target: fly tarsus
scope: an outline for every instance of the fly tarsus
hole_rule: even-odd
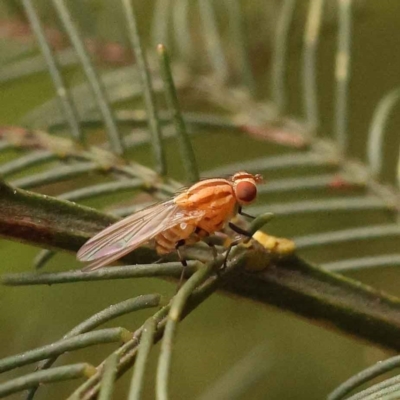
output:
[[[182,263],[183,267],[187,267],[187,262],[185,258],[183,256],[180,250],[180,247],[183,247],[185,244],[186,243],[184,239],[182,239],[177,242],[176,241],[175,248],[176,249],[180,262]]]
[[[241,206],[239,206],[238,210],[238,214],[242,215],[243,216],[247,217],[251,219],[255,219],[256,217],[244,212],[245,211],[243,211]]]
[[[225,257],[222,265],[220,269],[223,270],[227,267],[227,262],[231,251],[233,247],[237,246],[241,241],[240,239],[238,240],[232,241],[229,245],[226,251]]]
[[[238,226],[231,222],[229,222],[228,225],[230,228],[231,229],[235,232],[250,239],[252,236],[252,234],[246,230]]]
[[[213,256],[214,262],[217,259],[218,255],[218,254],[215,244],[210,242],[206,242],[209,247],[211,248]]]
[[[179,281],[178,286],[176,291],[178,292],[182,285],[182,284],[186,270],[187,265],[187,261],[186,260],[183,256],[180,250],[180,248],[184,246],[185,245],[185,241],[186,240],[182,239],[177,242],[176,241],[175,247],[177,254],[182,265],[182,270]]]
[[[252,238],[252,234],[246,230],[238,226],[231,222],[229,222],[228,225],[233,231],[247,238],[244,241],[245,242]],[[226,253],[224,261],[222,267],[223,269],[226,268],[228,259],[231,251],[233,247],[234,247],[243,241],[242,239],[238,239],[231,242],[228,247]]]

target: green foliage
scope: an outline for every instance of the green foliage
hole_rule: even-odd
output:
[[[400,231],[396,218],[399,208],[397,187],[381,178],[390,161],[384,154],[384,132],[400,92],[394,88],[378,103],[368,132],[359,142],[366,145],[367,161],[357,159],[359,145],[354,151],[349,126],[352,60],[352,19],[359,10],[351,0],[338,1],[337,42],[334,83],[334,138],[322,134],[326,128],[318,91],[318,51],[323,43],[324,0],[311,0],[307,5],[302,54],[302,95],[298,96],[305,115],[305,122],[290,117],[291,103],[288,79],[291,36],[301,5],[293,0],[286,0],[278,10],[272,49],[271,102],[261,99],[264,76],[253,67],[255,50],[253,37],[244,35],[247,18],[254,18],[254,9],[241,9],[240,2],[225,2],[229,12],[223,14],[218,5],[205,0],[195,4],[184,0],[156,1],[150,37],[157,42],[158,59],[145,54],[146,31],[138,25],[140,8],[121,0],[119,22],[125,27],[128,46],[97,42],[95,37],[88,37],[91,15],[81,2],[52,1],[52,9],[64,31],[48,29],[45,10],[30,0],[24,0],[22,9],[11,2],[9,19],[31,27],[30,38],[35,35],[42,57],[37,55],[35,42],[20,44],[0,70],[0,81],[6,84],[47,71],[58,95],[22,117],[22,126],[0,126],[1,175],[11,183],[0,183],[0,233],[7,238],[44,247],[34,263],[40,269],[60,250],[75,252],[88,238],[121,217],[148,204],[172,196],[182,185],[175,176],[190,184],[203,176],[216,176],[243,170],[265,173],[268,181],[259,188],[261,204],[249,209],[251,214],[259,215],[252,224],[240,221],[246,229],[264,239],[261,244],[254,240],[236,247],[222,271],[223,255],[214,260],[207,246],[200,244],[184,251],[189,261],[184,285],[165,303],[158,294],[140,296],[115,304],[85,320],[55,343],[0,360],[0,373],[41,360],[37,371],[0,384],[0,397],[29,388],[28,398],[33,398],[41,384],[84,377],[88,379],[72,392],[70,399],[112,398],[115,381],[134,365],[128,399],[141,399],[149,359],[155,342],[162,340],[156,376],[156,398],[167,399],[170,392],[172,354],[179,322],[218,289],[264,304],[271,304],[387,348],[400,350],[400,300],[338,273],[400,265],[396,241]],[[123,260],[134,265],[104,268],[87,274],[80,271],[9,274],[2,277],[3,284],[13,286],[51,284],[145,277],[179,278],[182,266],[171,259],[156,264],[157,255],[152,249],[139,248]],[[267,346],[263,345],[233,367],[222,379],[206,391],[203,398],[239,398],[273,367],[263,359]],[[52,367],[58,357],[68,351],[112,342],[121,344],[96,367],[87,363]],[[340,399],[365,382],[399,365],[395,358],[363,372],[338,387],[328,399]],[[151,306],[160,308],[132,332],[123,327],[94,329],[116,318]],[[73,202],[92,199],[99,202],[108,195],[136,194],[132,207],[112,207],[111,215]],[[297,253],[291,251],[290,241],[258,232],[270,220],[272,211],[281,227],[281,235],[294,237]],[[397,377],[360,393],[356,398],[373,393],[397,393]],[[380,251],[361,254],[357,247],[347,249],[337,258],[332,246],[349,246],[358,242],[364,250],[373,239]],[[328,248],[328,256],[319,268],[308,261],[315,250]],[[84,81],[72,86],[66,67],[82,68]],[[168,148],[176,138],[179,151],[173,151],[176,174],[168,161]],[[190,23],[192,10],[200,15],[200,27]],[[224,146],[214,149],[212,142],[222,134]],[[145,145],[151,150],[152,158],[140,154]],[[58,46],[56,38],[70,41],[68,47]],[[240,156],[230,154],[230,145],[241,150]],[[94,59],[109,65],[111,70],[95,64]],[[222,253],[221,238],[212,238]],[[308,229],[317,216],[322,222]],[[206,139],[204,150],[195,144]],[[215,162],[210,154],[220,154],[220,160]],[[65,180],[75,187],[66,191]],[[95,181],[87,186],[89,174]],[[274,19],[263,12],[265,21]],[[41,193],[57,194],[56,199]],[[153,44],[148,53],[156,53]],[[114,66],[117,61],[128,66]]]

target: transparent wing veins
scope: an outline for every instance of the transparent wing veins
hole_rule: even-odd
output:
[[[132,215],[110,226],[96,235],[83,245],[77,254],[77,258],[81,261],[92,262],[84,270],[91,270],[96,269],[108,264],[122,257],[153,238],[163,231],[171,228],[180,223],[199,219],[204,215],[204,211],[200,210],[190,211],[186,211],[179,207],[172,199],[165,202],[156,204],[139,211]]]

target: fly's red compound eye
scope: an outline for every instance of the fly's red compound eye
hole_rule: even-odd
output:
[[[245,181],[243,181],[238,183],[235,190],[237,199],[240,203],[249,203],[253,201],[256,197],[257,193],[257,189],[255,184],[251,182]]]

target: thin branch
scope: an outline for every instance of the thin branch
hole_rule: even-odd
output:
[[[123,9],[129,31],[129,39],[134,53],[136,57],[136,61],[138,65],[140,80],[147,112],[148,124],[151,136],[151,139],[153,154],[157,171],[160,175],[165,176],[167,172],[167,168],[162,139],[161,125],[157,113],[155,97],[152,85],[152,82],[147,61],[143,51],[140,37],[137,25],[135,12],[131,0],[122,0]]]
[[[123,328],[109,328],[87,333],[81,334],[71,338],[61,340],[55,343],[34,349],[21,354],[15,355],[1,359],[0,362],[0,373],[13,369],[51,357],[59,355],[66,352],[102,343],[124,342],[130,338],[130,332]]]
[[[281,113],[285,111],[287,104],[286,75],[287,71],[287,52],[289,48],[289,33],[293,18],[295,6],[296,6],[296,0],[284,0],[282,3],[280,12],[277,23],[273,49],[271,86],[272,90],[272,98]]]
[[[339,7],[338,12],[339,26],[335,73],[336,87],[336,99],[335,122],[335,135],[338,146],[343,155],[348,151],[349,139],[348,125],[349,103],[349,94],[348,96],[350,77],[351,45],[351,23],[352,25],[351,12],[352,0],[338,0]]]
[[[376,384],[348,398],[348,400],[376,400],[380,399],[391,400],[395,400],[399,398],[400,386],[400,376],[396,376],[391,378],[387,379],[382,382]]]
[[[173,24],[173,30],[174,38],[179,54],[184,60],[189,61],[193,61],[193,59],[196,47],[193,43],[193,39],[191,33],[191,23],[190,19],[189,8],[192,2],[189,0],[179,0],[174,2],[174,6],[171,7]],[[165,38],[161,38],[155,44],[156,47],[159,43],[169,44],[165,40]]]
[[[6,238],[52,248],[76,251],[87,239],[117,220],[117,218],[102,213],[90,208],[26,191],[12,187],[0,181],[1,198],[0,203],[0,235]]]
[[[256,85],[251,67],[250,58],[248,52],[249,44],[248,44],[245,36],[244,21],[244,13],[239,2],[226,0],[226,9],[229,14],[229,20],[228,25],[230,28],[230,35],[231,39],[234,44],[237,56],[235,60],[239,65],[242,83],[249,91],[253,96],[256,91]]]
[[[199,0],[198,3],[201,21],[203,25],[202,33],[203,33],[206,46],[206,50],[215,74],[219,82],[225,82],[228,77],[229,71],[223,46],[221,41],[221,37],[218,31],[214,9],[214,3],[209,0]]]
[[[109,182],[102,184],[98,184],[87,187],[66,192],[58,196],[58,198],[71,201],[76,201],[90,198],[95,197],[97,198],[102,195],[109,194],[114,194],[123,191],[138,189],[143,186],[143,182],[140,179],[132,179],[123,180],[119,181]]]
[[[154,294],[140,296],[112,305],[101,311],[95,314],[86,320],[76,326],[70,331],[64,335],[63,339],[67,339],[83,333],[86,333],[107,322],[125,314],[151,307],[155,307],[159,305],[160,301],[160,295]],[[59,356],[56,356],[45,360],[38,365],[37,370],[49,369],[55,362]],[[28,393],[27,399],[32,400],[39,387],[34,385]]]
[[[348,259],[337,261],[328,262],[323,264],[322,267],[327,269],[332,272],[340,273],[368,269],[380,269],[386,267],[400,267],[400,254],[389,254],[374,256],[355,258]],[[400,234],[400,231],[397,233]]]
[[[154,335],[156,328],[156,323],[154,319],[150,317],[144,325],[137,356],[135,364],[133,369],[133,373],[131,381],[130,390],[128,396],[128,400],[140,400],[142,395],[145,372],[146,364],[147,366],[148,359],[154,340]]]
[[[47,150],[40,150],[31,152],[24,156],[20,157],[8,162],[4,163],[0,166],[0,175],[4,178],[10,175],[15,173],[20,172],[31,167],[57,159],[57,155]]]
[[[169,391],[168,389],[171,364],[172,350],[173,343],[177,326],[180,321],[184,308],[189,297],[198,286],[205,281],[212,271],[214,267],[214,263],[208,263],[193,274],[185,283],[173,299],[171,304],[160,350],[156,381],[156,398],[159,400],[167,400]]]
[[[106,359],[105,364],[99,393],[98,400],[108,400],[112,399],[112,396],[114,388],[114,383],[116,378],[118,358],[118,354],[113,353]]]
[[[48,71],[48,66],[42,55],[35,55],[37,54],[19,59],[12,63],[12,68],[8,65],[2,66],[0,69],[0,82],[3,83],[9,82],[39,73]],[[57,52],[57,60],[60,67],[66,67],[78,64],[78,59],[73,48],[67,48]]]
[[[344,382],[339,386],[332,392],[328,395],[328,400],[339,400],[344,398],[348,394],[355,389],[365,383],[374,379],[375,378],[400,366],[400,356],[396,356],[387,360],[379,362],[376,364],[368,368],[353,376],[349,379]]]
[[[259,194],[278,194],[297,191],[309,191],[317,189],[327,189],[332,188],[333,184],[341,175],[336,174],[320,174],[316,175],[310,175],[302,177],[301,176],[293,178],[285,178],[268,180],[267,184],[259,186],[258,191]],[[364,187],[365,185],[358,181],[353,181],[349,180],[345,176],[345,180],[347,184],[351,189]]]
[[[325,0],[314,0],[310,2],[306,26],[303,39],[304,44],[303,57],[303,65],[302,69],[303,77],[303,96],[305,108],[306,120],[313,132],[319,127],[319,120],[317,84],[317,52],[323,5]]]
[[[388,210],[388,205],[383,199],[376,197],[367,197],[357,196],[359,197],[345,198],[337,198],[322,200],[311,200],[283,203],[277,203],[252,207],[249,207],[249,211],[257,215],[262,213],[268,211],[280,216],[290,216],[298,214],[308,214],[334,212],[345,212],[363,211]]]
[[[171,4],[171,0],[156,0],[154,7],[153,17],[151,31],[151,36],[153,48],[154,48],[160,43],[169,44],[169,32],[168,27],[170,20],[170,13],[173,7]]]
[[[297,168],[295,170],[300,170],[300,168],[321,167],[337,167],[338,165],[337,160],[325,154],[317,154],[313,152],[302,153],[296,152],[286,154],[268,157],[264,157],[237,163],[230,164],[210,170],[205,171],[202,175],[207,177],[228,175],[232,173],[232,171],[245,170],[251,172],[260,172],[281,170]]]
[[[12,181],[12,185],[16,186],[16,187],[28,189],[65,180],[71,179],[88,173],[92,171],[100,169],[99,165],[93,162],[83,162],[70,165],[62,165],[49,170]]]
[[[42,268],[57,254],[55,251],[44,249],[39,252],[35,257],[33,263],[34,268],[38,270]]]
[[[20,273],[3,275],[1,279],[2,283],[9,286],[42,285],[48,285],[90,281],[150,277],[179,277],[182,271],[182,264],[179,262],[170,262],[172,263],[154,264],[144,264],[126,265],[118,267],[106,267],[93,271],[83,273],[82,271],[78,270],[56,273]],[[188,273],[191,273],[197,269],[198,263],[194,261],[188,263]]]
[[[138,72],[136,67],[129,66],[114,69],[110,71],[105,72],[100,75],[101,82],[108,97],[109,102],[112,103],[129,99],[140,98],[142,95],[140,83],[138,81]],[[27,113],[23,118],[21,123],[31,127],[56,127],[62,124],[64,127],[66,122],[65,115],[60,111],[57,98],[52,98]],[[102,127],[104,127],[104,119],[103,115],[98,109],[97,103],[89,83],[86,81],[71,88],[71,95],[78,108],[79,118],[84,118],[87,113],[97,111],[102,120]],[[161,86],[157,83],[157,87]]]
[[[23,0],[23,4],[32,29],[34,31],[39,43],[40,48],[48,66],[48,70],[50,74],[56,89],[56,93],[60,101],[64,114],[69,125],[71,135],[76,140],[81,142],[83,138],[83,134],[79,125],[78,115],[69,93],[66,87],[63,77],[46,36],[39,18],[32,3],[32,0]]]
[[[181,155],[182,163],[186,172],[187,180],[192,183],[197,182],[200,177],[194,151],[189,137],[187,131],[180,109],[179,101],[173,79],[168,53],[164,45],[159,44],[157,48],[160,64],[160,68],[162,73],[167,101],[168,105],[172,112],[172,119],[173,119],[179,143]]]
[[[103,117],[112,150],[119,155],[123,153],[123,144],[119,130],[114,118],[112,110],[108,102],[106,93],[95,69],[86,50],[81,38],[68,10],[63,0],[52,0],[62,23],[77,53],[93,93],[99,109]]]
[[[383,153],[384,135],[389,119],[394,107],[397,105],[400,98],[400,89],[396,88],[388,93],[380,100],[375,108],[369,128],[367,144],[367,149],[368,165],[372,174],[375,178],[379,178],[383,165],[384,158]],[[398,184],[400,187],[400,177],[398,177]]]
[[[243,267],[244,258],[242,254],[231,264],[229,264],[225,270],[221,272],[221,280],[215,276],[210,278],[199,288],[194,291],[190,297],[182,315],[184,317],[192,311],[214,292],[218,287],[223,277],[227,276],[237,269]],[[143,326],[136,331],[131,340],[119,348],[116,352],[121,355],[119,366],[119,375],[121,375],[131,367],[136,357],[139,341],[143,331]],[[87,400],[95,398],[99,389],[99,384],[101,377],[101,371],[104,363],[97,367],[98,372],[83,384],[70,396],[70,400],[77,398],[77,397],[83,400]],[[161,339],[166,325],[167,317],[170,309],[171,301],[152,317],[156,324],[156,331],[154,340],[157,341]]]
[[[357,337],[362,338],[387,348],[400,350],[400,300],[351,279],[325,271],[308,263],[296,256],[292,256],[272,263],[259,273],[247,273],[239,270],[236,276],[229,277],[222,287],[230,292],[238,294],[254,300],[274,305],[282,309],[291,311],[329,328],[335,328]]]
[[[271,259],[271,253],[266,253],[266,260],[256,251],[257,256],[252,258],[253,251],[248,248],[247,268],[258,267],[259,273],[250,273],[242,270],[224,284],[225,290],[268,304],[275,304],[281,308],[288,309],[312,319],[319,319],[341,330],[363,338],[380,345],[400,350],[400,305],[398,301],[362,284],[315,267],[294,256],[283,258],[279,255]],[[60,249],[75,251],[90,237],[116,220],[116,219],[86,207],[12,188],[2,183],[0,187],[1,193],[0,234],[7,237]],[[149,263],[157,257],[153,250],[140,248],[127,256],[124,261],[135,263]],[[79,273],[82,277],[90,274]],[[30,216],[21,219],[17,216]]]
[[[11,380],[0,385],[0,397],[4,397],[17,392],[30,388],[30,387],[45,383],[55,382],[92,376],[97,371],[92,365],[85,363],[80,364],[77,364],[53,368],[49,371],[39,371]]]
[[[316,234],[310,234],[292,239],[295,241],[297,249],[304,249],[312,247],[330,245],[342,243],[348,243],[352,241],[371,240],[381,238],[395,237],[400,235],[400,226],[397,224],[388,224],[384,225],[368,226],[357,228],[352,228]]]

